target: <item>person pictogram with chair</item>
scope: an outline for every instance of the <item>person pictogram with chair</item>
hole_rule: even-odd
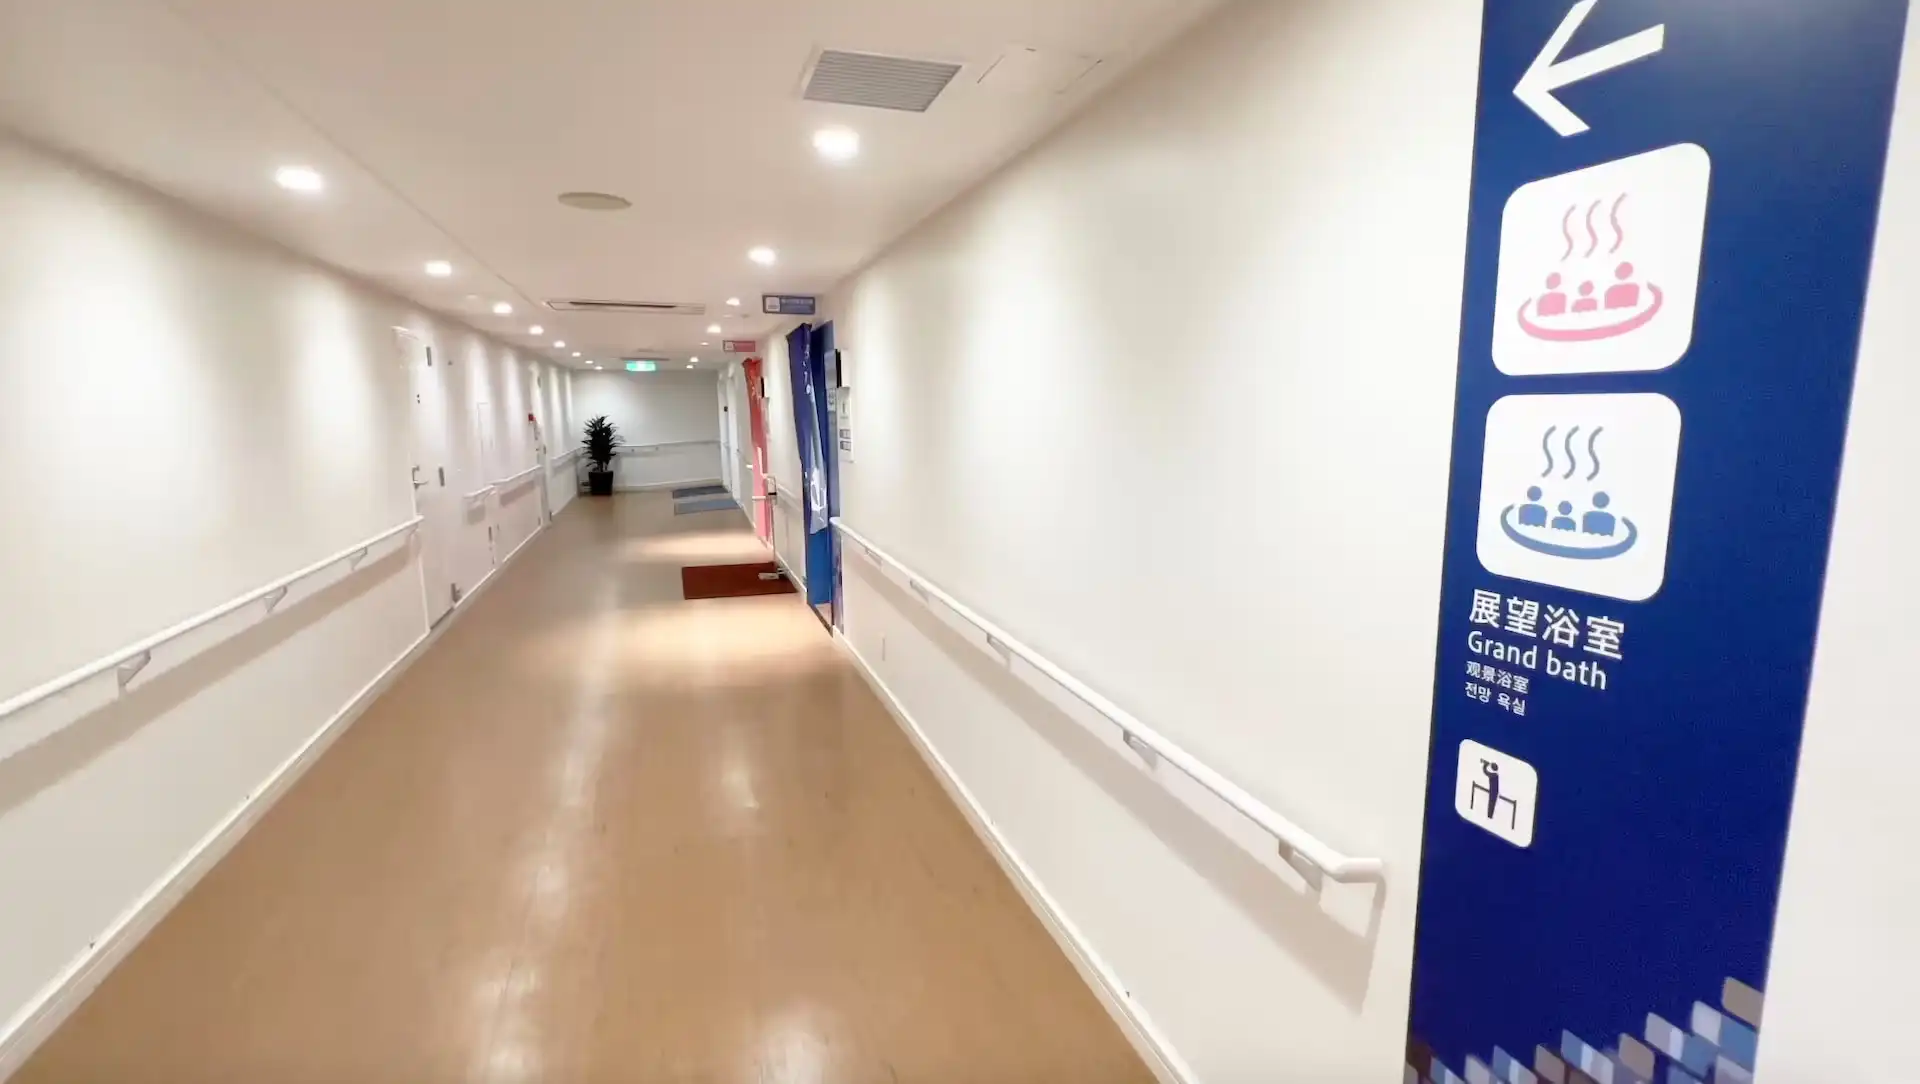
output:
[[[1513,798],[1501,795],[1501,777],[1498,762],[1481,758],[1480,764],[1485,783],[1474,783],[1471,789],[1469,803],[1476,812],[1480,811],[1479,796],[1485,794],[1487,798],[1485,816],[1491,822],[1496,822],[1501,803],[1505,803],[1509,817],[1509,830],[1517,830],[1518,805]]]

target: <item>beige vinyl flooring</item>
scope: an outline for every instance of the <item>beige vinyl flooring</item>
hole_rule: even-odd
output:
[[[622,1081],[715,1084],[1129,1084],[1153,1079],[893,721],[797,597],[683,602],[680,566],[767,559],[740,514],[674,516],[665,493],[576,501],[340,740],[36,1054],[14,1082],[247,1082]]]

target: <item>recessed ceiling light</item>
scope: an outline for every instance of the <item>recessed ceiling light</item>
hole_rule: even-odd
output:
[[[738,307],[742,305],[741,299],[737,297],[731,297],[726,300],[726,305],[734,307]]]
[[[512,314],[513,308],[511,304],[506,302],[498,302],[493,305],[492,310],[494,314],[503,316]]]
[[[544,327],[536,324],[528,328],[528,334],[535,336],[539,336],[544,334]]]
[[[438,278],[443,278],[451,276],[453,272],[453,268],[450,262],[443,260],[433,260],[426,263],[424,269],[427,275]]]
[[[567,344],[564,340],[556,340],[553,345],[555,349],[565,349]]]
[[[572,357],[577,358],[582,357],[582,353],[577,351],[572,353]]]
[[[319,193],[325,189],[325,181],[321,174],[309,167],[293,165],[280,167],[275,174],[276,183],[282,188],[292,191],[304,193]]]
[[[843,127],[831,127],[814,132],[813,144],[817,152],[825,159],[835,162],[846,162],[858,156],[860,149],[860,135],[851,129]]]
[[[711,345],[710,341],[702,341],[700,345],[704,347],[710,347]]]
[[[571,208],[589,211],[621,211],[629,208],[633,205],[630,200],[614,194],[601,192],[581,191],[561,193],[557,198],[559,202]]]
[[[753,262],[762,266],[773,266],[777,261],[778,257],[776,251],[770,247],[758,246],[749,251],[748,258]]]
[[[713,324],[708,327],[707,332],[710,334],[722,334],[723,328],[718,324]]]
[[[693,364],[697,364],[700,360],[699,356],[694,356],[690,358],[690,366]]]

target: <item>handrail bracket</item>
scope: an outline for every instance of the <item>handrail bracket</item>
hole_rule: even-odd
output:
[[[1305,878],[1311,887],[1318,889],[1326,875],[1326,871],[1299,851],[1296,847],[1285,841],[1277,841],[1277,851],[1282,860]]]
[[[1131,732],[1123,730],[1122,735],[1123,743],[1140,757],[1149,769],[1157,767],[1161,758],[1158,751]]]
[[[130,684],[152,661],[152,651],[144,651],[115,667],[119,690],[124,692]]]

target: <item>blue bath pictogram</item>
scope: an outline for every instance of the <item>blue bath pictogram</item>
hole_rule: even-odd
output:
[[[1632,550],[1639,540],[1639,531],[1633,521],[1612,511],[1613,497],[1606,491],[1595,491],[1586,496],[1591,509],[1579,514],[1571,500],[1560,499],[1549,507],[1545,486],[1571,481],[1590,462],[1584,481],[1591,483],[1599,478],[1605,468],[1599,445],[1607,427],[1601,426],[1589,430],[1577,424],[1563,434],[1558,425],[1547,428],[1539,445],[1545,461],[1537,483],[1527,488],[1524,503],[1507,506],[1500,515],[1502,529],[1510,540],[1532,552],[1574,560],[1597,561],[1618,557]],[[1578,440],[1585,431],[1586,441]],[[1584,446],[1585,460],[1579,454]],[[1618,537],[1624,527],[1625,538]]]
[[[1631,519],[1604,511],[1605,503],[1596,498],[1596,510],[1585,515],[1586,527],[1585,532],[1574,532],[1570,526],[1549,528],[1559,538],[1550,540],[1521,531],[1531,517],[1520,505],[1508,505],[1501,514],[1501,526],[1508,538],[1529,551],[1567,559],[1597,561],[1618,557],[1630,551],[1639,541],[1639,530]],[[1613,540],[1620,527],[1624,527],[1625,539]],[[1599,544],[1580,544],[1577,540],[1604,540]]]

